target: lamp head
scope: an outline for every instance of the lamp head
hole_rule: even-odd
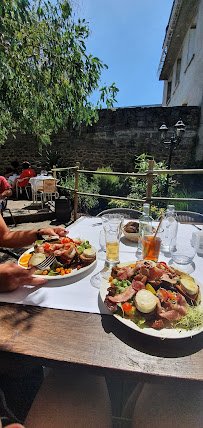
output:
[[[181,119],[179,119],[179,120],[174,126],[176,130],[176,133],[177,137],[183,138],[182,137],[185,130],[185,125]]]
[[[165,141],[163,140],[167,137],[166,136],[168,129],[166,125],[165,124],[164,122],[159,129],[161,140]]]

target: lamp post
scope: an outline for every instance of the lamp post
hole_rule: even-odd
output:
[[[181,119],[179,119],[179,120],[174,126],[174,128],[172,136],[170,137],[170,141],[165,141],[167,135],[168,129],[164,122],[160,128],[159,129],[160,135],[160,139],[162,143],[169,145],[169,154],[167,168],[170,169],[171,165],[172,156],[174,148],[181,142],[185,129],[185,125]],[[165,195],[166,197],[168,193],[169,181],[169,175],[168,173],[165,188]]]

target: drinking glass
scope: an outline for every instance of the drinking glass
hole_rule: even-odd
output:
[[[196,253],[197,249],[197,235],[191,232],[186,233],[180,230],[181,231],[178,231],[177,237],[171,240],[170,247],[170,254],[172,259],[174,263],[184,265],[190,264],[192,261]]]
[[[106,258],[104,266],[102,270],[96,274],[91,277],[90,281],[93,287],[99,288],[100,286],[101,279],[104,278],[108,279],[110,275],[110,268],[114,266],[119,263],[119,248],[120,240],[124,218],[122,215],[114,214],[110,214],[102,216],[103,230],[100,234],[99,240],[101,248],[106,246]]]
[[[106,249],[106,259],[105,264],[108,266],[114,266],[119,263],[119,250],[120,240],[123,222],[124,221],[124,217],[122,215],[118,214],[108,214],[103,216],[102,217],[102,221],[105,235]]]
[[[144,229],[143,228],[142,235],[142,255],[144,260],[152,260],[157,262],[159,257],[161,245],[161,241],[163,234],[163,229],[159,228],[158,232],[150,232]]]
[[[99,243],[100,247],[103,252],[106,252],[106,246],[105,235],[104,230],[101,230],[99,236]]]

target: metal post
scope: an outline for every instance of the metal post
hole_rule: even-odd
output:
[[[153,160],[149,160],[148,164],[147,179],[147,184],[146,197],[146,201],[151,204],[152,189],[153,175],[153,170],[154,162]]]
[[[76,221],[77,217],[78,201],[78,192],[77,194],[78,190],[79,176],[78,170],[80,166],[80,163],[78,162],[76,162],[75,175],[75,183],[74,200],[74,221]]]
[[[176,142],[174,138],[175,137],[171,137],[170,144],[169,153],[168,164],[167,168],[170,169],[171,165],[172,155],[174,147],[175,142]],[[169,174],[167,174],[167,177],[165,187],[165,196],[169,195],[168,194],[169,180]]]

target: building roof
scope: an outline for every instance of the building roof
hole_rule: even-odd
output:
[[[163,41],[162,53],[158,70],[159,80],[166,80],[170,77],[171,71],[183,42],[185,36],[194,18],[197,13],[200,0],[174,0],[168,24],[166,28],[166,32],[164,42]]]

